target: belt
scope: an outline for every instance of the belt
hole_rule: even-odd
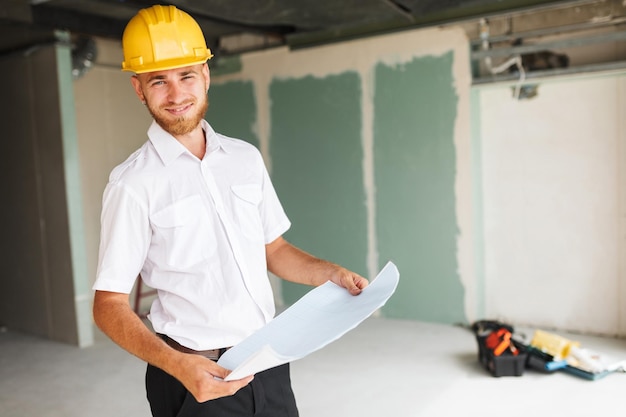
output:
[[[229,348],[223,348],[207,350],[202,350],[200,351],[191,349],[180,344],[176,341],[166,335],[158,334],[169,346],[178,351],[185,353],[201,355],[206,357],[216,362]]]

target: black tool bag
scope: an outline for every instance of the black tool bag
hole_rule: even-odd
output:
[[[498,321],[486,320],[482,320],[474,323],[471,327],[476,337],[479,349],[478,356],[479,361],[494,377],[509,376],[522,376],[526,367],[527,357],[526,346],[513,338],[514,332],[513,326]]]

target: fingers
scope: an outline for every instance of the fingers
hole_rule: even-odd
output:
[[[204,402],[215,399],[232,395],[248,384],[253,380],[253,376],[231,381],[222,381],[231,372],[220,366],[215,362],[200,355],[184,354],[184,359],[178,362],[181,367],[175,376],[188,390],[198,402]]]
[[[233,395],[251,382],[254,378],[254,376],[250,376],[237,380],[227,381],[214,380],[209,389],[197,393],[192,393],[198,402],[202,402]]]
[[[350,271],[346,271],[348,275],[344,275],[344,279],[342,281],[345,288],[353,295],[357,295],[361,293],[363,289],[367,287],[368,283],[368,280],[361,276],[355,273]]]
[[[368,280],[364,278],[360,277],[357,278],[357,279],[353,281],[353,284],[351,288],[349,288],[349,292],[353,295],[357,295],[361,293],[364,288],[368,286]]]
[[[226,369],[218,365],[217,364],[217,363],[212,361],[212,364],[208,370],[212,375],[222,380],[225,379],[230,372]]]
[[[202,381],[197,381],[199,382],[194,388],[189,390],[198,402],[204,402],[215,399],[233,395],[242,388],[249,384],[254,378],[254,376],[250,376],[237,380],[229,381],[225,381],[215,378],[213,375],[207,374],[207,378]]]
[[[235,393],[240,389],[244,387],[250,383],[254,378],[254,376],[253,375],[237,380],[229,381],[224,383],[231,385],[230,386],[230,390],[234,390],[231,395]]]
[[[361,290],[365,288],[369,285],[369,281],[366,279],[360,276],[357,276],[357,279],[355,280],[355,284],[359,290]]]

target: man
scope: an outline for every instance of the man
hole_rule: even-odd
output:
[[[291,226],[277,198],[258,150],[245,142],[217,134],[203,118],[208,106],[207,95],[211,78],[206,61],[212,57],[199,26],[189,15],[171,6],[153,6],[140,12],[129,21],[123,36],[124,61],[121,68],[134,73],[131,80],[135,93],[155,119],[148,131],[149,140],[111,173],[103,198],[101,243],[94,301],[94,319],[99,328],[120,346],[148,363],[146,378],[147,396],[154,416],[297,416],[298,412],[291,388],[288,364],[236,381],[221,381],[230,372],[215,364],[220,354],[266,324],[275,313],[267,270],[288,281],[316,286],[330,280],[357,296],[368,283],[366,279],[340,266],[314,257],[291,245],[280,236]],[[129,294],[138,275],[151,287],[159,291],[149,315],[155,334],[134,313],[129,304]]]

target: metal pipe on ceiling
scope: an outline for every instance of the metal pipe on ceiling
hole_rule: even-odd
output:
[[[601,22],[589,22],[567,25],[553,27],[521,32],[511,33],[501,35],[489,36],[489,42],[494,43],[509,42],[521,38],[525,39],[532,38],[536,38],[576,32],[581,32],[587,30],[601,29],[620,25],[626,23],[626,17],[621,17]],[[472,46],[480,46],[483,41],[481,38],[476,38],[469,41]]]
[[[558,77],[578,77],[593,74],[623,74],[626,70],[626,60],[607,63],[583,65],[575,67],[534,71],[525,73],[524,83],[534,84],[546,81]],[[511,85],[519,82],[519,75],[513,74],[503,74],[501,75],[493,75],[475,78],[471,81],[473,86],[495,85],[498,84]]]
[[[584,36],[580,37],[553,41],[529,45],[525,45],[510,47],[495,48],[483,50],[471,51],[471,60],[479,60],[488,57],[500,57],[514,55],[521,55],[534,52],[552,49],[567,48],[583,46],[600,43],[619,41],[626,41],[626,31],[621,31],[594,35]]]

